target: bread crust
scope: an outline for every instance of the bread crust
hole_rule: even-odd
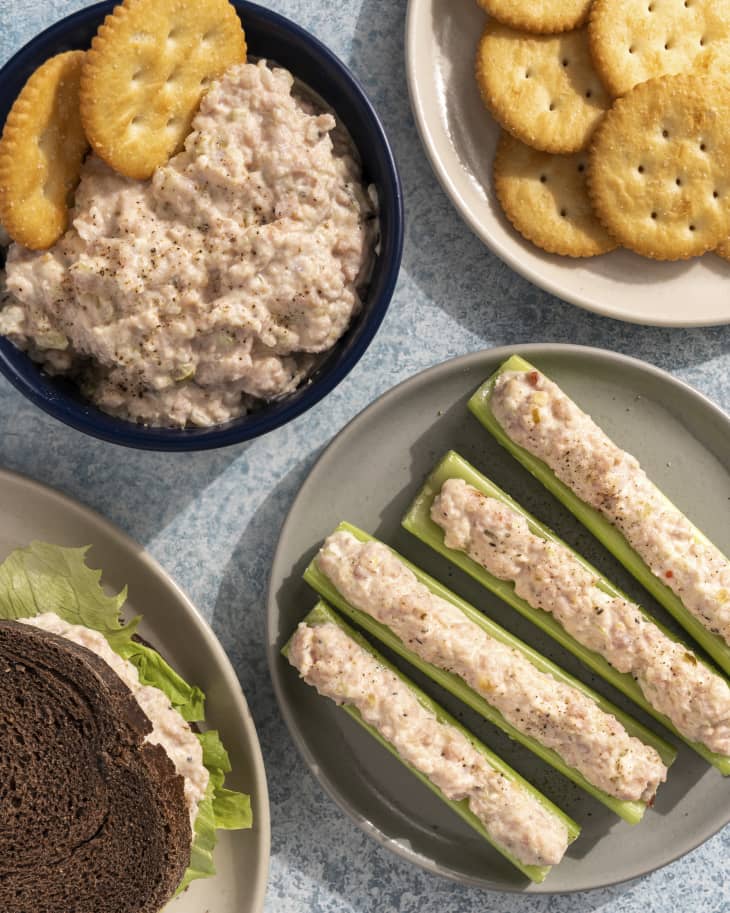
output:
[[[0,672],[3,684],[3,700],[0,704],[0,815],[5,825],[0,831],[0,909],[7,913],[54,913],[65,909],[80,913],[157,913],[174,893],[189,863],[192,838],[183,782],[163,748],[143,741],[153,728],[129,689],[104,661],[85,648],[56,635],[22,623],[0,620]]]

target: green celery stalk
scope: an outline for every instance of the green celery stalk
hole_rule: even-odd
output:
[[[500,712],[456,674],[444,670],[424,660],[413,651],[389,628],[347,601],[313,560],[304,573],[304,579],[326,600],[453,695],[597,799],[629,823],[637,824],[646,810],[646,803],[619,800],[593,785],[578,771],[568,765],[558,753],[525,734],[508,722]],[[465,614],[468,619],[494,638],[518,650],[541,671],[561,682],[577,688],[597,703],[602,710],[615,716],[630,734],[656,749],[668,767],[677,758],[674,748],[614,705],[488,618],[419,568],[395,552],[398,557],[433,594],[448,601]],[[361,541],[374,541],[374,537],[345,522],[339,524],[336,531],[347,531]]]
[[[516,443],[508,436],[491,411],[490,399],[497,378],[504,372],[538,370],[520,356],[512,356],[475,392],[468,404],[469,409],[485,428],[586,527],[687,631],[719,665],[730,676],[730,647],[722,637],[709,631],[684,605],[677,595],[659,578],[655,575],[618,529],[611,524],[600,512],[583,501],[541,460]]]
[[[552,637],[590,668],[660,722],[724,775],[730,775],[730,757],[713,752],[700,743],[690,741],[680,734],[668,718],[655,709],[646,699],[637,683],[630,674],[618,672],[597,652],[587,648],[570,635],[550,613],[532,606],[515,593],[513,583],[501,580],[490,573],[465,553],[445,546],[443,530],[430,518],[431,504],[445,481],[451,478],[460,478],[486,495],[501,501],[525,518],[532,533],[555,543],[570,548],[548,528],[537,520],[501,489],[479,472],[460,456],[452,451],[447,454],[429,477],[414,501],[403,521],[403,527],[451,561]],[[572,554],[595,578],[599,587],[610,595],[629,599],[626,595],[580,555],[571,549]],[[643,615],[667,635],[678,642],[682,641],[648,614],[645,610],[641,609]]]
[[[549,812],[559,818],[566,828],[572,843],[580,833],[580,826],[482,743],[472,734],[388,661],[324,602],[320,600],[303,620],[307,625],[313,626],[334,622],[347,633],[349,637],[375,657],[383,666],[397,675],[410,689],[425,708],[434,714],[440,723],[450,726],[462,733],[485,758],[490,766],[529,792]],[[395,748],[373,727],[364,721],[358,710],[351,705],[343,704],[342,708],[468,824],[534,883],[542,883],[552,867],[524,865],[492,838],[480,820],[470,809],[466,799],[457,802],[447,798],[442,791],[423,774],[401,758]],[[280,651],[288,658],[290,639]]]

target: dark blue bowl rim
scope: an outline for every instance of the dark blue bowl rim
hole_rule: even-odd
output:
[[[365,302],[369,314],[358,335],[340,360],[320,375],[290,403],[284,403],[275,414],[267,414],[266,408],[226,424],[202,429],[173,429],[142,426],[104,414],[92,406],[86,406],[60,394],[49,397],[12,363],[20,357],[27,359],[5,339],[0,339],[0,371],[16,389],[42,410],[71,427],[101,440],[132,448],[159,451],[189,451],[219,448],[247,441],[265,434],[293,420],[317,404],[347,376],[363,355],[381,325],[390,303],[399,274],[404,240],[404,215],[402,186],[394,154],[381,121],[360,82],[343,62],[322,42],[305,29],[280,14],[245,0],[230,0],[241,14],[288,31],[296,39],[309,45],[315,54],[323,57],[327,67],[337,71],[357,99],[360,108],[367,118],[367,128],[381,149],[385,162],[385,185],[378,188],[382,213],[384,201],[392,208],[388,244],[381,247],[377,262],[383,264],[380,293],[377,300]],[[35,53],[37,47],[87,20],[106,15],[116,4],[116,0],[104,0],[75,12],[53,24],[26,43],[0,69],[0,86],[8,71],[21,65]]]

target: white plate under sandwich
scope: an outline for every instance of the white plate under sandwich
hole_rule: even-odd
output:
[[[217,638],[190,601],[144,549],[96,513],[56,491],[15,473],[0,470],[0,561],[11,551],[36,539],[68,547],[91,546],[86,558],[90,566],[102,569],[102,583],[114,593],[127,585],[129,597],[124,609],[125,616],[144,615],[139,631],[188,682],[198,684],[206,694],[206,723],[219,731],[230,756],[233,769],[227,776],[226,785],[251,795],[254,824],[252,830],[217,831],[218,841],[214,856],[217,872],[214,877],[193,882],[184,893],[164,907],[167,913],[262,913],[268,873],[270,838],[269,806],[264,766],[254,723],[233,668]]]

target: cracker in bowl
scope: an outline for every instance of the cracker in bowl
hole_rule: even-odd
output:
[[[229,66],[246,60],[245,35],[236,11],[227,0],[126,0],[105,19],[92,43],[82,74],[80,99],[82,121],[93,150],[116,171],[132,178],[146,179],[182,147],[201,97],[212,80],[219,77]]]
[[[50,247],[67,229],[69,213],[69,200],[79,179],[82,162],[88,148],[79,113],[79,83],[85,55],[83,51],[71,51],[51,57],[31,75],[15,101],[7,117],[0,142],[0,220],[12,239],[30,249],[39,250]]]

